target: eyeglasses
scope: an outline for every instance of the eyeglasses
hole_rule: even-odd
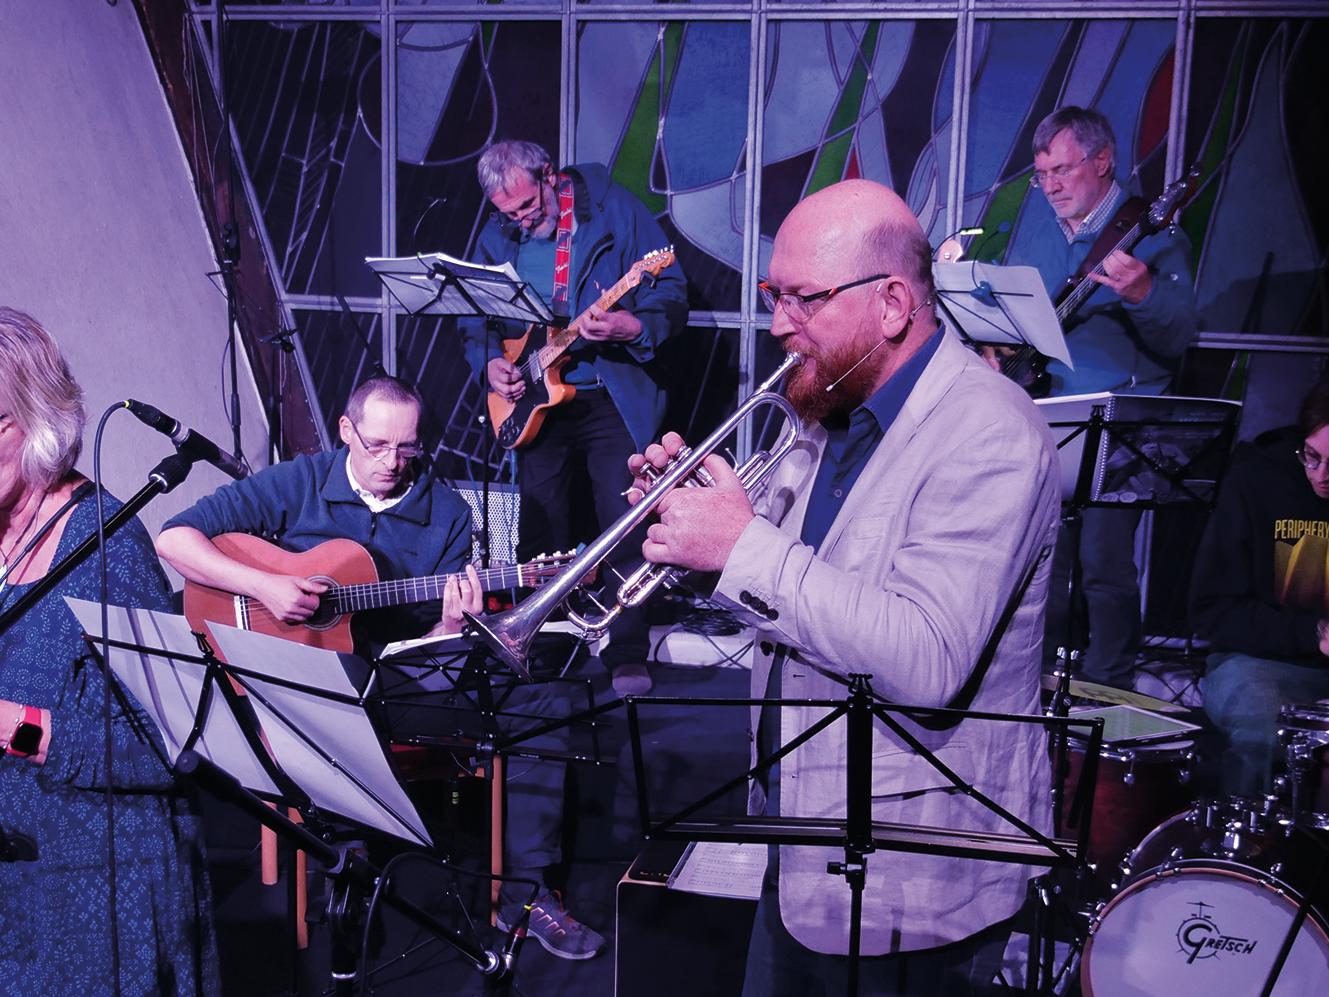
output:
[[[1329,463],[1329,458],[1324,457],[1317,454],[1308,448],[1302,447],[1294,452],[1300,464],[1308,471],[1316,471],[1324,464]]]
[[[1089,157],[1088,153],[1079,160],[1073,164],[1056,167],[1047,171],[1039,171],[1035,170],[1029,179],[1030,186],[1034,188],[1040,188],[1051,179],[1055,179],[1059,182],[1064,182],[1072,172],[1085,162]]]
[[[496,209],[492,211],[490,216],[503,232],[509,235],[523,231],[523,222],[531,221],[540,222],[547,216],[545,186],[552,186],[552,172],[548,171],[539,177],[536,183],[535,201],[525,208],[514,213],[504,212]]]
[[[357,438],[368,454],[376,460],[386,464],[389,455],[396,455],[408,461],[416,459],[423,455],[424,449],[418,442],[394,446],[389,444],[381,443],[368,444],[354,423],[350,422]]]
[[[799,324],[806,324],[820,308],[836,294],[871,282],[890,278],[892,274],[880,273],[871,276],[820,291],[807,294],[800,294],[780,290],[766,281],[760,281],[758,285],[759,297],[765,307],[773,313],[781,305],[790,319]]]

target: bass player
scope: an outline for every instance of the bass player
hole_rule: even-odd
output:
[[[1101,286],[1067,319],[1064,331],[1075,369],[1050,362],[1051,395],[1099,392],[1158,394],[1168,391],[1181,357],[1198,328],[1188,239],[1175,225],[1142,239],[1131,254],[1115,250],[1101,259],[1101,272],[1088,275]],[[1104,244],[1116,244],[1111,231],[1128,196],[1115,178],[1116,150],[1112,128],[1102,113],[1068,105],[1043,118],[1033,136],[1034,170],[1029,182],[1045,196],[1027,200],[1025,220],[1005,262],[1037,267],[1052,296]],[[1084,511],[1081,540],[1082,582],[1088,614],[1089,642],[1081,672],[1086,680],[1130,688],[1141,634],[1140,596],[1134,554],[1134,536],[1140,517],[1139,510],[1094,508]],[[1049,604],[1047,651],[1064,642],[1064,607]],[[1070,559],[1060,543],[1057,561],[1065,565]],[[1054,581],[1053,596],[1066,589]]]

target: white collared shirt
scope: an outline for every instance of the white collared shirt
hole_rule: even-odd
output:
[[[391,508],[403,500],[409,492],[410,485],[398,495],[387,498],[380,498],[361,486],[354,476],[349,456],[345,465],[348,481],[352,489],[373,513],[377,514]]]

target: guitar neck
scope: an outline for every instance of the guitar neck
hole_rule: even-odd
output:
[[[1060,324],[1064,325],[1067,320],[1099,286],[1087,273],[1074,288],[1056,307],[1056,314]],[[1118,251],[1129,253],[1146,233],[1142,223],[1137,221],[1111,249],[1108,253],[1104,255],[1104,259]],[[1104,275],[1101,259],[1089,273],[1093,274]]]
[[[337,613],[351,613],[364,610],[392,607],[441,599],[448,580],[465,578],[464,573],[457,573],[333,587],[323,597]],[[483,591],[529,586],[537,583],[527,572],[529,565],[516,564],[477,570]]]
[[[579,315],[565,328],[552,331],[546,343],[539,351],[540,370],[546,369],[566,351],[579,337],[579,326],[588,316],[590,311],[596,307],[605,312],[609,309],[638,282],[637,274],[630,272],[622,277],[613,285],[604,291],[594,304]]]

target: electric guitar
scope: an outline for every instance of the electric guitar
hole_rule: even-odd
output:
[[[276,618],[259,600],[189,581],[184,586],[184,613],[193,631],[206,634],[206,622],[216,622],[287,639],[315,647],[342,652],[352,652],[351,619],[360,611],[405,605],[441,599],[447,580],[465,575],[441,575],[380,581],[374,559],[362,545],[347,539],[332,539],[304,552],[292,552],[249,534],[231,533],[213,538],[213,542],[226,556],[269,573],[307,577],[329,584],[316,613],[304,622],[291,624]],[[555,575],[575,556],[570,553],[542,557],[524,564],[500,566],[477,570],[484,591],[516,587],[538,587]]]
[[[1195,166],[1182,178],[1167,186],[1160,196],[1143,212],[1133,219],[1119,217],[1112,223],[1124,229],[1123,235],[1083,272],[1068,277],[1054,297],[1055,312],[1063,330],[1069,319],[1100,286],[1090,275],[1105,275],[1102,262],[1115,251],[1129,253],[1142,239],[1167,227],[1180,209],[1196,192],[1200,175],[1199,167]],[[1019,384],[1034,397],[1044,397],[1050,389],[1051,379],[1047,372],[1048,358],[1029,345],[1008,348],[998,347],[996,351],[1002,373]]]
[[[520,448],[532,442],[540,430],[546,410],[575,398],[576,388],[562,381],[561,368],[569,362],[568,351],[579,337],[578,328],[591,309],[587,309],[565,328],[531,325],[523,336],[503,341],[503,356],[519,368],[525,389],[521,397],[511,403],[492,390],[488,396],[488,411],[498,442],[506,449]],[[673,247],[650,251],[612,286],[604,291],[592,307],[608,310],[648,275],[653,279],[675,261]]]

